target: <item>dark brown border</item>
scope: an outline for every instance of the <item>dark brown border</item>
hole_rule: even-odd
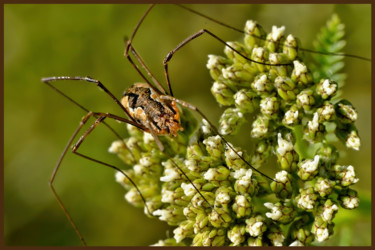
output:
[[[173,0],[145,0],[141,1],[131,0],[111,0],[107,1],[101,0],[54,0],[50,1],[46,0],[8,0],[2,1],[0,0],[0,12],[1,20],[4,22],[4,4],[51,4],[51,3],[72,4],[76,3],[79,4],[100,3],[107,4],[132,3],[136,4],[159,3],[199,3],[203,4],[218,3],[230,3],[234,4],[245,3],[257,3],[268,4],[272,3],[285,4],[308,4],[306,3],[315,4],[338,4],[342,3],[361,4],[372,4],[373,0],[359,0],[355,1],[351,0],[332,0],[328,1],[320,0],[310,0],[306,1],[290,0],[277,1],[273,0],[265,0],[267,1],[257,0],[248,1],[242,0],[236,0],[232,1],[226,0],[216,0],[212,1],[208,0],[183,0],[179,1]],[[9,249],[42,249],[40,248],[56,249],[61,247],[30,247],[26,246],[20,247],[16,247],[4,246],[4,193],[0,192],[0,214],[2,215],[0,219],[1,224],[0,233],[0,248]],[[4,97],[4,23],[1,26],[1,53],[3,57],[0,63],[1,65],[2,80],[0,88],[0,94]],[[2,141],[2,149],[0,153],[0,159],[4,159],[4,98],[0,104],[2,121],[0,125],[0,128],[3,132],[1,137]],[[372,129],[372,155],[375,155],[374,129]],[[0,178],[2,181],[2,191],[4,190],[4,166],[0,172]],[[374,246],[375,237],[374,230],[372,230],[372,236],[371,245]],[[375,101],[372,98],[371,104],[373,111],[375,107]],[[375,118],[372,114],[371,120],[373,125],[375,123]],[[375,19],[372,17],[372,27],[375,27]],[[372,41],[375,41],[375,33],[372,31]],[[373,59],[375,54],[374,50],[374,46],[372,46],[372,57]],[[375,65],[372,63],[372,72],[375,72]],[[68,247],[71,249],[81,249],[81,247]],[[371,13],[374,18],[374,10],[372,5]],[[374,191],[374,184],[372,181],[371,190]],[[375,92],[374,88],[372,88],[372,96],[374,96]],[[374,214],[375,210],[374,206],[372,206],[372,214]],[[372,86],[375,86],[373,78],[371,79]],[[372,217],[372,228],[374,228],[374,221]],[[137,249],[143,249],[147,247],[137,247]],[[203,249],[203,247],[198,247],[194,249]],[[374,177],[374,171],[370,174]],[[224,249],[224,247],[219,247],[218,249]],[[336,247],[330,247],[330,249],[334,248]]]
[[[123,3],[132,4],[142,4],[157,3],[161,4],[172,3],[197,4],[225,4],[223,3],[232,4],[290,4],[339,4],[343,3],[348,4],[372,4],[373,0],[359,0],[355,1],[351,0],[331,0],[327,1],[323,0],[307,0],[303,1],[299,0],[282,0],[278,1],[274,0],[235,0],[231,1],[227,0],[183,0],[179,1],[175,0],[143,0],[139,1],[135,0],[110,0],[106,1],[102,0],[54,0],[50,1],[46,0],[6,0],[1,2],[1,4],[26,4],[24,3],[33,4],[54,4],[52,3],[61,4],[89,4],[93,3],[112,4],[125,4]]]
[[[374,128],[375,120],[374,113],[373,111],[375,107],[374,96],[375,92],[374,87],[374,85],[375,87],[373,73],[371,77],[372,91],[371,107],[372,109],[371,120],[372,124],[371,128],[372,128],[371,132],[372,140],[371,146],[372,156],[374,156],[375,155]],[[374,246],[375,239],[374,226],[374,220],[373,215],[375,214],[375,210],[373,201],[374,195],[374,179],[375,171],[373,170],[372,170],[371,174],[372,180],[371,186],[372,196],[371,204],[372,208],[372,216],[371,220],[372,230],[371,245]],[[372,51],[371,55],[372,61],[372,73],[375,72],[374,57],[375,53],[374,48],[375,34],[374,30],[375,24],[375,20],[374,15],[375,11],[374,9],[374,5],[371,6],[372,26],[372,35],[371,33],[372,43],[371,49]],[[372,169],[373,169],[374,163],[373,158],[372,161]]]

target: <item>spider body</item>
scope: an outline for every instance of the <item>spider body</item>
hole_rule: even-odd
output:
[[[177,132],[183,129],[180,123],[180,113],[175,101],[168,100],[161,98],[162,94],[150,85],[146,83],[135,83],[125,91],[121,100],[121,103],[129,113],[132,118],[147,129],[146,132],[150,132],[151,128],[156,135],[166,135],[177,136]]]

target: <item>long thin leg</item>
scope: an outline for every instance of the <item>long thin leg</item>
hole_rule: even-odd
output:
[[[237,50],[231,46],[226,42],[211,32],[206,29],[202,29],[187,38],[183,41],[174,49],[168,53],[164,60],[164,65],[166,65],[172,57],[174,53],[180,49],[182,47],[191,41],[205,33],[216,39],[218,41],[228,47],[240,56],[249,61],[252,62],[263,65],[270,66],[283,66],[292,65],[292,63],[279,64],[275,64],[260,62],[252,59],[242,54]]]
[[[261,62],[252,59],[242,54],[223,40],[211,32],[205,29],[202,29],[187,38],[182,42],[174,49],[168,53],[163,62],[164,67],[164,71],[167,84],[170,90],[170,92],[172,92],[171,87],[168,70],[168,63],[176,52],[188,43],[195,39],[199,37],[203,34],[207,34],[214,38],[223,44],[228,47],[240,56],[247,60],[251,62],[268,66],[281,66],[292,65],[292,63],[280,64],[273,64]]]
[[[95,122],[85,133],[78,141],[73,147],[72,152],[83,157],[121,172],[134,186],[144,202],[147,210],[152,215],[147,207],[145,199],[136,185],[127,174],[120,169],[114,166],[81,154],[76,151],[88,134],[98,125],[106,118],[111,118],[121,122],[126,122],[136,126],[132,121],[118,116],[107,113],[103,113],[93,112],[89,111],[87,115],[83,117],[77,129],[76,129],[66,145],[52,173],[49,183],[49,185],[55,197],[63,211],[67,217],[72,226],[76,232],[82,243],[82,244],[86,246],[86,242],[78,229],[72,218],[63,204],[53,185],[56,175],[69,148],[79,132],[89,119],[90,117],[95,116],[93,117],[99,116]],[[143,127],[137,126],[142,129]]]
[[[216,128],[208,119],[198,108],[191,104],[184,101],[171,96],[163,95],[165,96],[160,96],[159,98],[166,100],[174,101],[180,104],[185,107],[195,111],[204,119],[205,119],[210,126],[214,132],[216,134],[220,136],[220,137],[231,150],[243,161],[252,169],[261,175],[272,181],[276,181],[258,170],[245,160],[233,147],[218,131]]]
[[[267,39],[244,31],[244,30],[231,26],[216,19],[206,15],[202,13],[183,5],[179,4],[177,4],[177,6],[182,8],[199,16],[218,24],[225,27],[233,30],[240,33],[250,35],[261,40],[267,41]],[[298,48],[299,50],[317,54],[326,55],[342,56],[354,58],[366,61],[371,61],[371,58],[368,58],[356,55],[349,54],[343,53],[336,53],[317,51],[305,48]],[[294,46],[288,45],[283,44],[283,46],[292,48],[296,48]],[[276,41],[277,45],[278,44],[284,43],[281,41]]]
[[[76,76],[59,76],[55,77],[48,77],[42,78],[42,82],[48,83],[53,81],[68,80],[84,81],[86,82],[93,83],[101,89],[110,96],[112,100],[114,100],[117,105],[123,110],[134,123],[136,123],[136,121],[134,119],[125,108],[117,98],[102,84],[99,80],[93,79],[87,76],[86,77]],[[66,97],[69,99],[71,98]]]
[[[74,104],[87,113],[90,111],[82,105],[77,102],[55,87],[50,83],[51,82],[46,81],[44,83],[58,93]],[[123,140],[123,139],[109,124],[104,121],[102,123],[110,130],[121,143],[124,148],[128,150],[133,157],[134,157],[133,153],[128,147]],[[99,117],[95,114],[94,113],[94,117],[98,118]]]
[[[82,105],[77,102],[55,87],[50,83],[50,82],[46,81],[44,83],[58,93],[67,99],[74,104],[87,113],[90,111]],[[113,133],[123,144],[126,149],[127,147],[125,143],[124,144],[122,138],[109,124],[104,121],[103,120],[103,124]]]
[[[167,154],[164,150],[164,148],[155,132],[152,129],[149,120],[147,120],[147,125],[149,129],[150,132],[154,138],[160,150],[161,151],[170,159],[172,163],[182,174],[189,182],[197,192],[209,206],[212,210],[216,212],[224,222],[226,222],[224,219],[209,202],[203,195],[191,180],[181,168],[174,162],[173,157]]]
[[[154,76],[144,61],[136,51],[133,45],[130,45],[132,54],[133,54],[139,63],[142,67],[147,73],[151,78],[155,84],[158,88],[159,91],[163,94],[168,94],[168,93],[165,89],[160,83]],[[169,95],[171,95],[170,92]]]
[[[140,56],[135,50],[133,45],[132,44],[134,38],[140,26],[143,22],[146,17],[153,7],[154,5],[153,3],[146,11],[141,18],[134,29],[132,35],[129,40],[126,41],[126,45],[124,54],[131,64],[143,79],[148,83],[155,88],[148,80],[133,61],[129,53],[130,50],[142,67],[147,73],[155,84],[160,92],[164,94],[168,94],[165,89],[160,83],[154,76],[149,69],[142,58]]]
[[[148,7],[148,8],[139,21],[136,26],[133,30],[133,32],[129,40],[127,40],[124,54],[131,64],[135,69],[141,76],[144,80],[150,84],[150,83],[147,79],[139,69],[137,65],[134,63],[130,56],[129,51],[132,50],[133,50],[132,45],[133,40],[140,26],[141,25],[148,14],[154,6],[154,4],[153,4]],[[154,75],[150,74],[150,71],[147,71],[151,78],[156,80],[157,84],[156,82],[157,86],[159,83],[153,76]],[[135,56],[137,57],[138,56],[137,52]],[[133,52],[132,52],[133,54],[135,53]]]
[[[148,211],[150,215],[152,215],[146,204],[146,200],[145,199],[136,185],[123,171],[116,167],[107,163],[100,161],[77,152],[76,152],[86,137],[106,118],[109,117],[118,120],[118,118],[117,117],[110,114],[96,113],[100,115],[100,116],[90,128],[85,131],[85,132],[73,147],[72,152],[81,156],[87,159],[101,164],[112,168],[124,174],[134,186],[137,190],[145,204],[146,208]],[[202,194],[199,190],[194,184],[191,180],[186,174],[173,160],[173,159],[164,152],[164,148],[158,138],[154,131],[151,128],[150,124],[148,122],[148,128],[151,133],[155,139],[155,140],[160,142],[157,144],[162,152],[168,157],[169,157],[173,164],[185,177],[192,185],[194,188],[210,207],[212,209],[225,221],[221,216],[215,209]],[[122,118],[121,120],[118,121],[122,121]]]
[[[130,45],[130,41],[131,40],[127,41],[125,52],[124,54],[125,56],[133,67],[137,72],[143,79],[146,82],[155,89],[160,91],[161,89],[164,90],[164,89],[156,79],[147,68],[146,70],[149,75],[152,79],[158,88],[155,88],[142,72],[137,65],[133,60],[130,55],[128,50],[132,50],[133,55],[134,54],[134,50],[131,44]],[[137,58],[138,54],[136,56],[137,60],[139,59]],[[141,64],[141,65],[143,68],[145,67]],[[163,93],[164,91],[160,92]]]

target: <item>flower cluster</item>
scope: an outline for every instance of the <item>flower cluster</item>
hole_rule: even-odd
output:
[[[182,120],[185,130],[175,138],[160,137],[167,151],[160,152],[152,136],[128,125],[130,137],[112,144],[109,152],[116,153],[126,164],[134,167],[124,171],[136,184],[138,189],[120,172],[115,177],[128,191],[125,197],[131,204],[145,208],[145,213],[175,226],[173,238],[159,241],[156,245],[233,246],[245,246],[282,245],[299,246],[308,245],[315,241],[325,241],[332,235],[334,226],[333,219],[339,208],[353,209],[358,206],[359,200],[356,192],[350,187],[358,181],[355,175],[354,166],[340,165],[338,152],[333,139],[340,140],[349,148],[359,150],[360,141],[355,124],[357,113],[349,101],[338,99],[338,84],[330,79],[321,79],[315,83],[310,71],[299,52],[297,39],[291,35],[286,36],[284,27],[274,27],[268,35],[255,21],[247,21],[244,42],[228,42],[224,50],[225,56],[209,55],[207,66],[214,81],[211,91],[219,104],[226,107],[220,119],[218,132],[222,135],[235,135],[241,127],[250,124],[249,139],[256,143],[252,155],[224,141],[216,133],[204,119],[197,130],[194,119],[188,111],[183,109]],[[278,170],[274,178],[268,178],[256,172],[269,159],[277,159]]]

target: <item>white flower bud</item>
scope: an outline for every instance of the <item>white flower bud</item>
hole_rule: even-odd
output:
[[[272,26],[271,37],[272,40],[274,41],[278,41],[284,34],[285,30],[285,26],[282,26],[278,28],[277,26]]]
[[[293,150],[293,144],[289,141],[283,139],[280,132],[279,134],[278,132],[278,142],[277,153],[281,156],[285,155],[288,152]]]

